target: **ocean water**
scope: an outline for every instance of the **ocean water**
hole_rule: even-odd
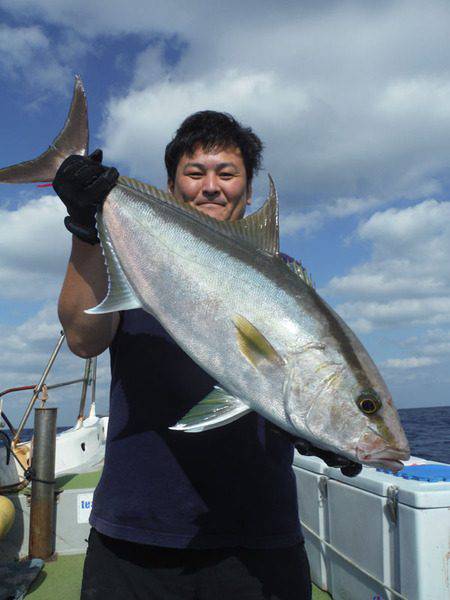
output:
[[[411,454],[419,457],[446,463],[450,464],[450,406],[445,407],[437,407],[406,409],[400,409],[399,412],[401,420],[411,447]],[[25,429],[21,439],[25,441],[31,438],[32,433],[32,429]],[[57,427],[58,433],[69,428],[67,427]]]
[[[20,437],[20,441],[23,442],[27,441],[31,439],[33,434],[33,429],[31,428],[25,428],[22,433]],[[70,429],[71,428],[67,426],[63,426],[61,427],[57,427],[57,432],[58,434],[68,429]],[[8,428],[5,428],[0,431],[4,431],[11,439],[12,436]],[[4,445],[4,441],[0,436],[0,446]]]
[[[450,464],[450,406],[438,407],[403,409],[399,410],[400,417],[411,448],[411,454],[420,457]]]

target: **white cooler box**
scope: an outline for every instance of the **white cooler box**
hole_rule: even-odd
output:
[[[294,462],[299,501],[299,509],[314,583],[332,594],[334,600],[388,600],[398,598],[389,588],[409,600],[450,600],[450,466],[416,459],[421,465],[407,467],[396,476],[365,467],[355,479],[343,476],[338,469],[329,468],[319,459],[297,455]]]

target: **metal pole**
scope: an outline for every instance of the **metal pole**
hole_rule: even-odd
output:
[[[77,420],[77,424],[79,425],[82,423],[84,415],[86,400],[87,392],[90,376],[92,359],[90,358],[86,360],[85,365],[81,395],[79,408],[79,412]]]
[[[84,378],[79,378],[79,379],[67,381],[68,382],[62,382],[49,385],[47,385],[47,390],[51,390],[71,385],[78,383],[84,382]]]
[[[54,500],[56,431],[57,408],[51,408],[35,408],[35,414],[32,470],[33,474],[31,496],[29,547],[29,558],[49,559],[54,553]]]
[[[35,402],[39,395],[41,391],[43,385],[54,362],[64,340],[65,334],[61,331],[60,337],[51,355],[47,365],[36,388],[25,412],[19,425],[12,441],[12,445],[19,441],[20,435],[27,421]]]
[[[92,360],[91,386],[91,403],[90,408],[89,417],[93,417],[96,416],[96,408],[95,404],[96,400],[96,387],[97,365],[97,357],[94,357]]]

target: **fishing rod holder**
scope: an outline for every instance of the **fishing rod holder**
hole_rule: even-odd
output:
[[[33,453],[31,465],[31,495],[30,518],[29,547],[29,558],[40,558],[44,560],[51,559],[54,552],[55,494],[55,467],[57,407],[45,408],[35,408]]]

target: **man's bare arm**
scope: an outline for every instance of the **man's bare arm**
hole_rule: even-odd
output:
[[[65,278],[59,299],[58,312],[60,320],[66,334],[68,345],[75,354],[83,358],[95,356],[104,351],[111,343],[117,330],[119,322],[119,313],[112,313],[101,315],[92,315],[84,313],[85,309],[92,308],[101,302],[106,295],[108,286],[107,281],[107,274],[103,255],[99,244],[93,245],[83,242],[73,235],[72,250]]]
[[[63,222],[72,235],[72,250],[58,305],[59,318],[66,334],[69,346],[74,353],[84,358],[95,356],[104,351],[112,341],[119,325],[119,314],[88,315],[84,311],[95,306],[101,302],[107,293],[107,273],[96,230],[95,215],[120,176],[116,168],[102,165],[103,152],[99,148],[88,156],[72,155],[66,158],[59,168],[53,180],[53,188],[67,208],[68,215]]]

